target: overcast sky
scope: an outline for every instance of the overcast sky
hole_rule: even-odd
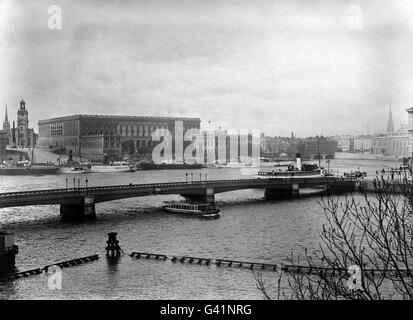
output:
[[[200,117],[205,128],[211,120],[211,127],[258,129],[270,135],[290,135],[291,130],[299,136],[366,133],[368,125],[370,133],[385,130],[389,106],[391,102],[396,129],[407,118],[404,109],[413,105],[413,2],[409,0],[393,1],[290,1],[163,0],[155,1],[58,1],[0,0],[0,123],[4,115],[4,104],[8,104],[10,119],[15,120],[19,100],[24,97],[29,113],[30,125],[36,129],[38,119],[76,114],[113,114],[146,115]],[[48,29],[48,7],[57,3],[62,9],[62,30]]]

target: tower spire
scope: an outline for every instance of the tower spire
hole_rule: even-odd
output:
[[[392,117],[391,103],[390,105],[389,108],[389,115],[387,125],[387,133],[393,133],[394,131],[394,125]]]
[[[10,130],[10,123],[8,119],[7,105],[6,103],[5,110],[5,118],[3,124],[3,130],[7,132],[11,131]]]

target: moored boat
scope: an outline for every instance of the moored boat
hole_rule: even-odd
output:
[[[115,161],[108,165],[92,165],[90,171],[90,172],[95,173],[116,173],[129,172],[133,172],[137,170],[137,169],[132,163],[121,161]]]
[[[216,219],[220,217],[220,210],[215,203],[196,203],[176,202],[165,202],[162,206],[163,210],[167,212],[197,216],[204,218],[212,218]]]
[[[203,168],[203,164],[192,164],[180,163],[182,164],[176,163],[166,163],[156,164],[152,162],[142,162],[141,161],[140,166],[143,170],[162,170],[183,169],[201,169]]]
[[[55,174],[58,172],[59,168],[55,166],[49,165],[34,165],[29,161],[20,161],[16,163],[9,163],[0,165],[0,175],[46,175]]]
[[[60,167],[59,169],[59,173],[66,174],[82,174],[87,173],[89,172],[89,168],[86,166],[73,166],[69,167]]]

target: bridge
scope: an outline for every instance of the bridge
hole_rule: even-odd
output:
[[[169,194],[178,194],[182,196],[188,201],[214,202],[214,195],[219,193],[244,189],[265,189],[265,198],[273,199],[298,196],[300,188],[323,188],[334,193],[355,191],[358,186],[357,180],[352,178],[325,177],[295,178],[242,179],[228,180],[220,180],[155,183],[151,184],[137,184],[104,186],[81,188],[70,188],[2,193],[0,193],[0,208],[37,205],[60,205],[60,212],[63,218],[83,218],[95,216],[95,203],[143,196]]]

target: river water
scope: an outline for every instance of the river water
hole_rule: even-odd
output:
[[[57,290],[49,290],[47,274],[32,276],[11,281],[0,282],[0,299],[261,299],[262,295],[257,288],[251,271],[245,269],[173,263],[169,260],[163,261],[141,259],[135,260],[126,255],[115,264],[109,262],[104,255],[108,232],[117,232],[120,246],[127,255],[133,251],[212,258],[217,258],[275,263],[286,263],[286,257],[292,253],[301,255],[305,249],[314,250],[318,247],[320,228],[325,220],[318,202],[321,197],[313,195],[290,200],[270,201],[263,200],[264,190],[242,190],[215,195],[221,210],[221,219],[207,220],[164,213],[158,208],[164,200],[182,199],[176,195],[151,196],[119,200],[96,205],[97,219],[85,222],[60,222],[59,206],[37,206],[0,209],[0,226],[15,231],[15,242],[19,247],[19,253],[16,257],[16,267],[21,271],[45,266],[57,262],[99,253],[100,259],[94,262],[62,269],[62,288]],[[84,185],[87,177],[89,186],[176,181],[185,181],[188,172],[188,179],[222,179],[245,178],[237,168],[222,169],[140,171],[133,173],[76,175],[76,184]],[[0,192],[57,188],[64,188],[68,179],[69,187],[73,186],[73,176],[60,174],[49,176],[0,176]],[[330,168],[343,172],[358,169],[366,171],[370,177],[379,169],[399,166],[400,162],[369,160],[337,160],[330,161]],[[264,276],[269,282],[274,280],[272,272],[266,272]]]

